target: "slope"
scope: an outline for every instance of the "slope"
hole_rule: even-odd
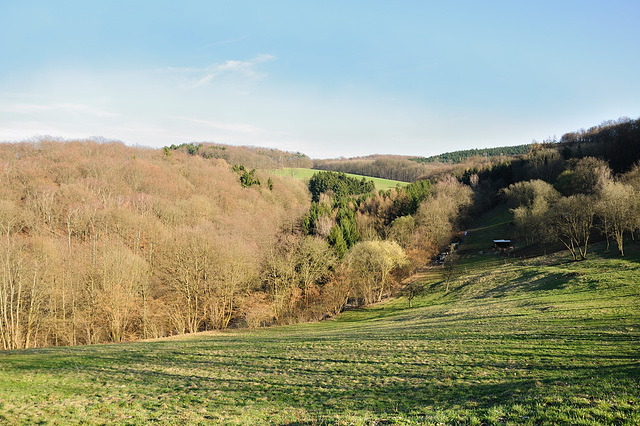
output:
[[[483,241],[506,223],[499,216],[489,215],[474,227],[467,243],[471,247],[458,264],[449,292],[445,292],[441,271],[434,267],[421,276],[422,293],[411,308],[403,297],[371,308],[346,312],[335,320],[284,327],[210,334],[129,344],[9,351],[0,353],[0,419],[7,423],[96,424],[107,422],[126,424],[160,423],[327,424],[637,424],[640,420],[640,314],[639,310],[640,250],[637,244],[630,246],[627,257],[622,260],[596,245],[589,260],[574,263],[563,253],[524,261],[470,253],[483,245]]]
[[[321,170],[301,168],[284,168],[282,169],[275,169],[270,171],[273,175],[284,177],[291,177],[298,180],[309,180],[313,175]],[[405,186],[409,183],[395,180],[385,179],[372,177],[361,175],[347,173],[348,176],[360,179],[363,178],[373,181],[377,190],[385,190],[394,188],[398,185]]]

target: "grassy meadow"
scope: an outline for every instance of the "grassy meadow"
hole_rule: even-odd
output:
[[[313,175],[321,170],[301,168],[284,168],[280,169],[270,170],[269,172],[277,176],[286,176],[301,180],[309,180]],[[358,179],[365,178],[373,181],[377,190],[385,190],[395,188],[398,184],[402,186],[408,185],[408,183],[404,182],[386,179],[365,176],[347,173],[347,176],[353,177]]]
[[[640,248],[630,243],[625,259],[604,251],[604,245],[594,246],[587,261],[573,262],[565,252],[523,261],[478,253],[505,223],[496,214],[471,232],[461,246],[469,248],[456,267],[457,273],[446,293],[439,268],[426,269],[419,277],[424,289],[409,308],[407,299],[397,298],[367,309],[347,311],[337,318],[313,324],[203,334],[145,342],[0,352],[0,424],[290,424],[344,425],[411,424],[529,425],[552,424],[640,424]]]

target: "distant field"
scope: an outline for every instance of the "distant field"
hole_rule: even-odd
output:
[[[318,170],[301,168],[285,168],[283,169],[270,170],[269,172],[278,176],[289,176],[294,178],[303,180],[305,179],[309,179],[316,173],[322,170]],[[346,175],[360,179],[363,177],[369,180],[373,180],[377,190],[385,190],[395,188],[398,184],[402,186],[409,185],[405,182],[397,181],[352,174],[348,174]]]
[[[640,246],[630,242],[625,259],[604,251],[604,245],[595,245],[586,261],[574,262],[564,253],[523,261],[479,254],[501,230],[505,212],[499,212],[474,226],[460,250],[469,244],[468,253],[459,262],[447,294],[439,268],[426,269],[420,276],[424,294],[415,298],[411,309],[402,297],[368,309],[349,311],[335,319],[313,324],[190,336],[151,342],[0,352],[0,423],[15,424],[199,424],[306,424],[329,425],[428,424],[511,425],[571,424],[575,425],[640,424]]]

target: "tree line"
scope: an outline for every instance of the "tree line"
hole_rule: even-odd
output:
[[[502,155],[481,155],[485,150],[467,150],[468,154],[474,153],[476,155],[462,156],[453,162],[450,158],[442,158],[430,157],[430,161],[423,161],[418,157],[384,156],[375,156],[371,158],[340,159],[334,160],[314,160],[313,169],[348,173],[381,178],[410,182],[429,179],[433,181],[445,179],[452,176],[462,179],[465,174],[474,169],[478,172],[493,168],[499,165],[518,161],[522,156],[530,151],[529,145],[523,145],[519,147],[511,147],[517,149],[512,151],[502,148],[494,148],[510,153]]]
[[[629,171],[640,158],[640,118],[634,120],[627,117],[622,117],[617,120],[609,120],[588,129],[582,129],[564,134],[560,140],[558,150],[566,158],[581,158],[587,156],[601,158],[607,161],[613,172],[617,174]]]
[[[436,162],[451,163],[460,163],[474,157],[498,157],[505,156],[510,157],[523,155],[528,153],[529,149],[529,144],[524,144],[524,145],[490,148],[462,150],[444,153],[429,157],[413,157],[409,160],[419,163],[432,163]]]
[[[605,160],[591,157],[570,160],[566,169],[559,174],[552,184],[544,180],[538,179],[517,182],[504,189],[503,193],[511,204],[515,223],[520,236],[527,244],[546,244],[556,241],[561,242],[572,255],[574,260],[586,259],[589,244],[594,233],[598,232],[606,239],[608,247],[610,241],[615,241],[619,253],[624,257],[624,245],[625,235],[634,235],[640,228],[640,164],[634,167],[626,173],[615,176]]]
[[[348,173],[394,180],[405,182],[412,182],[417,180],[424,175],[428,169],[423,165],[410,161],[406,158],[399,157],[382,157],[370,159],[364,158],[348,159],[326,160],[313,160],[313,169]]]
[[[564,134],[558,142],[556,137],[550,137],[540,143],[535,140],[530,144],[493,148],[462,150],[429,157],[373,156],[347,159],[321,160],[313,160],[314,169],[342,172],[412,182],[423,180],[439,181],[452,176],[484,193],[484,197],[496,202],[496,194],[499,189],[519,181],[537,178],[551,182],[566,168],[565,161],[587,157],[601,158],[606,161],[614,174],[626,173],[640,158],[640,118],[634,120],[627,117],[623,117],[616,120],[607,120],[598,125]]]
[[[274,149],[255,147],[226,145],[207,142],[192,142],[176,145],[175,144],[163,148],[166,155],[170,155],[174,151],[186,152],[191,155],[196,155],[206,159],[221,159],[230,164],[241,164],[248,168],[257,169],[272,169],[292,167],[299,168],[310,168],[312,165],[312,160],[305,154],[298,152],[291,152]]]

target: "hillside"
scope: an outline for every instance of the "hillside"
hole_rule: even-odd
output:
[[[490,240],[509,226],[502,213],[482,217],[459,247],[465,254],[459,262],[446,293],[442,268],[427,268],[417,275],[420,290],[411,309],[403,296],[368,309],[347,311],[335,320],[284,327],[197,335],[138,343],[0,352],[0,419],[7,423],[91,424],[109,422],[124,424],[156,423],[347,424],[637,424],[640,420],[640,314],[636,307],[640,299],[640,250],[637,243],[630,245],[625,259],[605,252],[603,244],[592,248],[593,256],[582,262],[573,262],[565,252],[525,261],[479,253],[477,248],[490,249]]]
[[[423,181],[376,192],[372,181],[324,171],[305,183],[209,155],[209,150],[227,152],[218,146],[188,145],[159,149],[134,148],[113,142],[40,140],[33,142],[0,145],[0,258],[5,266],[0,269],[0,341],[2,349],[122,342],[206,331],[314,321],[338,314],[346,305],[357,306],[374,303],[393,290],[398,278],[428,261],[429,257],[448,244],[457,224],[472,205],[472,190],[454,180],[434,184]]]
[[[272,173],[277,176],[285,177],[292,177],[304,181],[310,179],[318,170],[303,168],[283,168],[273,170]],[[374,182],[376,191],[395,188],[399,185],[404,187],[408,183],[394,180],[371,177],[347,173],[348,176],[360,179],[365,178]]]
[[[205,159],[220,159],[225,161],[231,165],[243,165],[248,168],[252,169],[256,168],[263,169],[290,167],[308,167],[312,165],[312,160],[304,154],[299,152],[291,152],[268,148],[248,146],[237,146],[207,142],[193,142],[177,145],[173,145],[163,148],[164,152],[177,151],[204,158]]]
[[[421,179],[442,180],[452,175],[457,176],[463,176],[465,172],[471,169],[481,170],[490,169],[497,165],[507,163],[520,158],[529,151],[528,144],[516,147],[512,147],[458,151],[428,158],[420,157],[385,156],[375,156],[343,159],[313,160],[313,168],[319,170],[327,170],[401,181],[406,182],[414,182]]]
[[[540,169],[538,162],[542,161],[546,169],[541,177],[547,180],[555,179],[553,168],[559,167],[559,162],[588,157],[594,157],[606,161],[615,174],[627,173],[640,159],[640,118],[636,119],[622,117],[616,120],[607,120],[598,125],[564,134],[559,141],[555,136],[539,143],[534,140],[531,144],[491,148],[478,148],[443,153],[429,157],[416,157],[389,155],[373,155],[364,157],[318,160],[313,160],[313,169],[328,170],[396,180],[407,182],[413,182],[420,179],[441,180],[453,175],[467,183],[472,175],[477,174],[484,180],[501,181],[496,185],[507,185],[531,174],[532,169]],[[556,154],[550,156],[550,151]]]
[[[432,163],[436,162],[449,163],[460,163],[470,158],[479,156],[482,157],[501,157],[505,156],[510,157],[525,155],[530,151],[530,144],[523,145],[502,147],[477,149],[462,150],[444,153],[429,157],[413,157],[409,159],[418,163]]]
[[[299,182],[273,177],[268,185],[259,185],[260,174],[236,171],[225,160],[204,158],[177,151],[133,148],[116,143],[40,141],[36,143],[0,144],[0,257],[4,266],[0,271],[0,345],[4,349],[38,346],[86,344],[154,337],[226,327],[231,320],[272,321],[267,314],[258,314],[267,305],[266,296],[249,297],[260,292],[260,275],[265,253],[276,244],[284,229],[291,228],[309,208],[308,190]]]

